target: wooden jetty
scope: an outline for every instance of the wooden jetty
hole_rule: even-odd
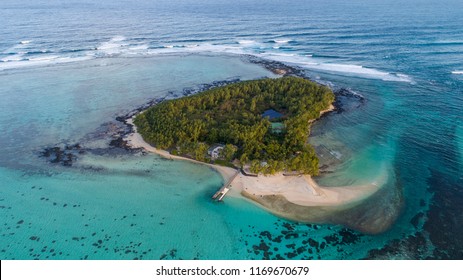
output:
[[[212,196],[212,199],[221,202],[232,186],[231,185],[231,184],[236,177],[237,177],[240,172],[241,171],[237,171],[219,190]]]

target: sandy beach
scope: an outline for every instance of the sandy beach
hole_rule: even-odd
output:
[[[384,184],[387,178],[380,178],[381,181],[377,181],[370,184],[357,186],[333,187],[323,187],[318,185],[312,177],[308,175],[294,176],[285,176],[282,174],[254,177],[244,175],[241,172],[231,183],[232,188],[228,195],[244,197],[251,199],[267,208],[269,207],[260,201],[265,197],[281,196],[290,203],[301,206],[314,207],[320,206],[327,207],[331,207],[337,210],[348,208],[364,200],[379,190],[380,186]],[[142,148],[149,152],[155,153],[163,157],[170,159],[183,160],[206,165],[218,171],[226,181],[236,174],[237,170],[227,167],[210,164],[183,157],[172,155],[166,151],[157,149],[145,142],[134,126],[134,133],[129,134],[125,139],[129,145],[135,148]],[[278,209],[269,209],[275,213],[284,216]],[[133,125],[133,119],[128,119],[127,123]]]
[[[135,132],[128,135],[123,139],[133,148],[142,148],[147,151],[157,154],[165,158],[170,159],[189,161],[194,163],[206,165],[214,169],[219,172],[225,181],[232,177],[238,170],[228,167],[210,164],[179,156],[172,155],[168,152],[164,150],[157,149],[145,142],[142,136],[137,132],[137,128],[133,123],[134,116],[126,121],[128,125],[133,125],[134,131]]]
[[[379,188],[380,184],[373,184],[357,186],[333,187],[321,187],[309,175],[297,176],[285,176],[280,174],[269,176],[250,177],[240,174],[233,182],[234,191],[242,194],[246,193],[246,197],[258,199],[267,196],[273,196],[280,195],[284,197],[287,201],[300,206],[329,206],[341,209],[362,201],[376,192]]]
[[[400,212],[402,200],[400,193],[396,188],[387,188],[388,176],[385,168],[371,183],[353,186],[331,187],[320,186],[310,175],[292,176],[285,176],[281,174],[253,177],[244,175],[240,172],[231,183],[231,187],[226,196],[244,199],[280,217],[297,222],[328,224],[340,224],[368,234],[376,234],[386,231],[395,220]],[[157,149],[148,144],[137,131],[134,125],[134,132],[124,138],[131,147],[143,149],[169,159],[190,161],[194,163],[206,165],[220,173],[225,183],[237,173],[236,169],[206,163],[183,157],[172,155],[166,151]],[[133,125],[133,117],[126,122]],[[335,109],[331,107],[327,112]]]

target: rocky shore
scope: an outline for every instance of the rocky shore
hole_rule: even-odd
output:
[[[367,219],[365,215],[359,215],[366,209],[361,205],[367,205],[363,200],[378,192],[380,188],[376,185],[366,186],[359,186],[358,190],[347,187],[343,188],[321,188],[311,179],[312,185],[302,181],[294,185],[294,190],[297,195],[293,197],[292,192],[267,193],[275,191],[271,188],[266,188],[261,184],[255,184],[258,180],[254,179],[252,183],[248,182],[249,178],[238,178],[234,185],[240,186],[234,189],[235,195],[238,191],[243,196],[254,201],[276,215],[292,220],[311,223],[327,223],[342,224],[348,227],[367,233],[376,233],[384,231],[395,219],[397,215],[390,215],[385,219],[375,214],[371,214]],[[167,100],[195,94],[210,89],[233,83],[240,82],[239,77],[206,84],[201,84],[195,87],[186,88],[179,92],[169,92],[164,96],[153,99],[127,113],[115,117],[115,121],[103,124],[98,130],[88,136],[87,141],[104,140],[107,144],[107,148],[85,148],[85,144],[79,143],[68,145],[60,145],[44,148],[40,155],[45,158],[51,163],[69,167],[73,165],[80,155],[87,153],[100,154],[105,154],[117,152],[126,153],[153,151],[167,158],[172,158],[173,156],[142,144],[144,140],[134,137],[138,135],[132,121],[133,117],[148,108]],[[335,107],[330,109],[340,113],[360,106],[365,103],[365,98],[361,95],[348,89],[341,88],[334,91],[336,96]],[[307,78],[303,70],[278,62],[265,60],[250,56],[244,56],[248,61],[262,66],[276,74],[285,76],[292,75]],[[277,177],[273,179],[269,177],[259,177],[261,181],[272,180],[279,180],[281,184],[295,183],[294,178]],[[235,171],[231,169],[213,166],[221,173],[226,181]],[[313,190],[304,195],[307,190]],[[395,210],[400,208],[394,205]],[[321,117],[327,115],[321,113]],[[360,213],[357,209],[363,209]]]

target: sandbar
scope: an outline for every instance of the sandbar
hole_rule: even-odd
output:
[[[351,228],[367,233],[375,234],[387,230],[398,214],[396,210],[392,215],[383,215],[389,208],[385,210],[380,207],[373,209],[372,214],[365,219],[364,210],[359,210],[364,202],[378,194],[387,181],[387,172],[383,172],[372,183],[354,186],[330,187],[321,186],[309,175],[286,176],[281,174],[253,177],[239,173],[231,183],[231,191],[226,195],[247,199],[274,214],[281,217],[298,222],[342,224]],[[146,142],[137,131],[133,121],[135,116],[127,120],[128,124],[133,125],[134,130],[124,138],[132,148],[142,148],[147,151],[157,154],[168,159],[188,161],[209,166],[221,174],[225,183],[239,171],[232,168],[197,161],[189,158],[173,155],[164,150],[157,149]],[[357,219],[358,212],[363,216]]]

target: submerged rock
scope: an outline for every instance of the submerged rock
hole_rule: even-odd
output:
[[[46,148],[40,153],[41,156],[46,158],[51,163],[69,167],[73,165],[74,161],[77,159],[77,155],[85,153],[81,145],[77,143],[73,145],[66,145],[63,147],[57,146]]]
[[[334,92],[334,93],[336,97],[334,104],[337,113],[341,113],[347,111],[353,110],[358,108],[364,104],[365,104],[366,100],[364,96],[352,90],[344,88],[342,88],[335,91]]]

